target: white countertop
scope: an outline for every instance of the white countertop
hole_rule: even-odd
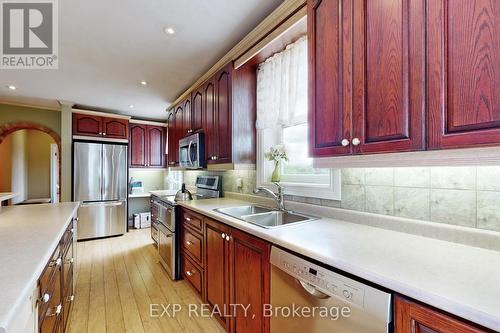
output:
[[[0,202],[14,198],[14,197],[18,196],[18,193],[12,192],[0,192]]]
[[[150,194],[158,196],[171,196],[175,195],[178,191],[179,190],[152,190],[154,191],[149,191]]]
[[[33,288],[56,247],[65,230],[79,207],[79,202],[70,202],[66,203],[1,207],[0,212],[0,268],[1,301],[0,306],[0,333],[7,328],[16,314],[19,306],[32,294]]]
[[[151,196],[152,195],[148,192],[143,192],[145,193],[139,193],[129,194],[128,197],[129,199],[138,198],[147,198]]]
[[[247,204],[249,202],[228,198],[178,202],[180,205],[208,216],[290,250],[319,261],[384,287],[499,332],[500,330],[500,252],[379,228],[332,219],[324,218],[303,224],[291,225],[273,229],[267,229],[238,220],[214,211],[213,209]]]

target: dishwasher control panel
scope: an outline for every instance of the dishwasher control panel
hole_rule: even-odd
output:
[[[365,291],[362,284],[356,281],[343,276],[295,256],[287,252],[274,248],[271,254],[271,263],[290,275],[306,283],[325,294],[329,295],[362,308],[364,307],[364,297]]]

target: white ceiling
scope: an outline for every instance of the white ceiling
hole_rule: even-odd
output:
[[[58,99],[98,109],[107,110],[142,118],[166,119],[165,109],[169,104],[280,4],[282,0],[105,0],[59,0],[59,70],[0,70],[0,101],[56,107]],[[168,35],[163,32],[164,27],[172,27],[177,32],[173,35]],[[13,84],[19,89],[12,91],[5,86]],[[149,84],[145,87],[139,83],[145,79]],[[130,103],[134,105],[133,109],[129,108]]]

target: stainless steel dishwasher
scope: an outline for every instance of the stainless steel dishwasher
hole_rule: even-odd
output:
[[[271,316],[271,333],[306,332],[310,333],[321,332],[350,333],[386,333],[391,331],[392,321],[392,301],[391,294],[361,283],[315,264],[283,250],[273,246],[271,253],[271,304],[265,307],[265,315]]]

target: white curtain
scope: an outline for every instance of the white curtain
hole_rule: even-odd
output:
[[[295,42],[287,46],[285,50],[274,55],[258,66],[257,74],[257,120],[256,125],[257,129],[261,129],[292,126],[307,122],[307,40],[305,36]]]

